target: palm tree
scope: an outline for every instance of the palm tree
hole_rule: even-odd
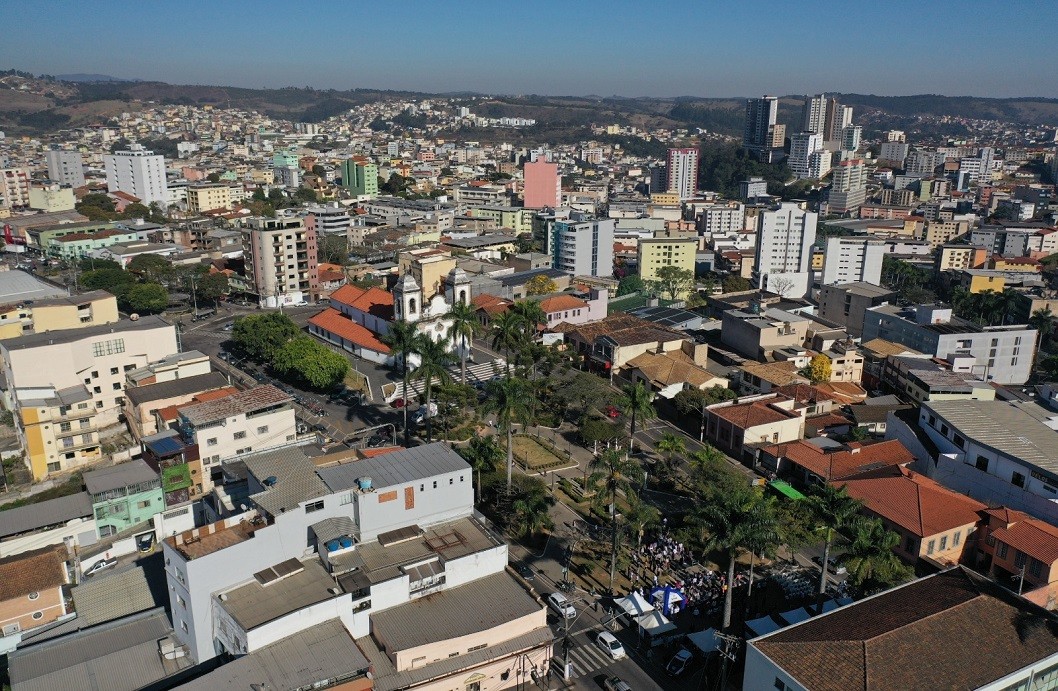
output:
[[[452,322],[450,333],[454,339],[460,343],[461,383],[465,385],[467,383],[466,368],[469,347],[473,342],[473,338],[483,328],[478,320],[475,308],[468,303],[457,301],[450,310],[447,316]]]
[[[520,315],[510,310],[494,317],[491,322],[492,339],[491,344],[494,349],[503,349],[507,360],[506,367],[508,375],[510,374],[510,353],[521,345],[523,332]]]
[[[896,556],[894,550],[900,543],[899,535],[888,529],[878,519],[862,519],[854,523],[852,538],[843,557],[851,581],[866,594],[872,591],[894,586],[909,579],[912,574],[911,569]]]
[[[682,437],[671,432],[665,432],[658,441],[655,446],[658,452],[665,454],[665,463],[669,472],[673,467],[673,460],[676,455],[685,453],[686,447],[684,440]]]
[[[593,500],[597,506],[608,497],[612,533],[609,589],[612,594],[616,567],[618,536],[618,529],[616,501],[618,494],[623,494],[629,502],[634,502],[638,498],[634,488],[641,482],[641,466],[612,448],[593,458],[588,467],[589,472],[588,485],[596,489]]]
[[[524,380],[507,377],[491,381],[488,386],[488,395],[485,406],[486,412],[497,413],[497,427],[506,433],[507,441],[507,491],[511,492],[513,472],[513,428],[516,423],[528,424],[532,404],[530,392]]]
[[[530,536],[552,528],[554,524],[548,512],[555,502],[555,498],[546,493],[530,491],[512,504],[511,526],[517,536],[521,537]]]
[[[617,404],[630,418],[630,449],[634,451],[634,437],[636,430],[637,420],[649,420],[657,415],[652,404],[654,394],[640,380],[627,385],[623,388],[623,395]]]
[[[819,487],[816,492],[808,497],[807,501],[817,525],[824,529],[824,539],[820,581],[818,590],[820,602],[826,591],[826,580],[831,546],[835,531],[839,531],[850,526],[856,518],[862,504],[848,495],[844,485],[840,488],[830,484],[824,484]]]
[[[418,331],[415,324],[403,320],[399,320],[394,322],[380,340],[388,346],[395,357],[400,361],[403,386],[404,447],[410,448],[410,430],[408,422],[408,402],[409,360],[411,355],[418,354],[425,339]]]
[[[657,508],[638,498],[629,502],[629,509],[624,516],[627,524],[636,536],[636,546],[639,547],[642,543],[643,536],[648,529],[658,524],[662,515]]]
[[[535,300],[523,300],[516,303],[511,309],[521,320],[523,332],[529,341],[536,338],[538,326],[546,322],[547,316],[541,307],[539,302]]]
[[[455,358],[449,349],[449,339],[445,337],[437,341],[424,337],[418,351],[420,358],[420,363],[413,373],[424,380],[424,388],[426,412],[425,419],[427,426],[427,443],[432,442],[432,431],[433,417],[430,412],[430,405],[434,383],[447,384],[451,382],[451,376],[447,370]]]
[[[716,496],[714,500],[700,505],[691,520],[699,529],[699,537],[706,548],[724,553],[727,561],[727,589],[725,597],[722,628],[726,631],[731,625],[732,608],[736,559],[740,552],[747,549],[760,549],[761,543],[757,533],[770,533],[775,530],[776,520],[773,503],[765,499],[744,481],[734,485],[724,494]]]
[[[1054,320],[1054,315],[1048,307],[1044,307],[1033,312],[1028,322],[1030,326],[1038,331],[1039,335],[1039,340],[1038,347],[1042,348],[1044,344],[1053,334],[1055,329]]]

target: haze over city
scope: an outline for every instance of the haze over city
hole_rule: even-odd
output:
[[[928,2],[836,3],[820,0],[717,3],[702,0],[658,3],[542,0],[524,3],[473,2],[401,3],[190,2],[161,4],[124,1],[62,4],[60,21],[54,3],[8,3],[0,64],[47,74],[96,73],[128,79],[252,87],[306,86],[342,89],[359,87],[437,92],[533,93],[550,95],[695,96],[720,97],[829,91],[899,95],[923,93],[986,96],[1058,96],[1058,72],[1041,68],[1055,58],[1053,39],[1043,28],[1058,22],[1058,3],[1016,0],[1001,5],[981,0],[951,4]]]

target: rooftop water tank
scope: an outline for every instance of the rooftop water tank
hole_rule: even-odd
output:
[[[357,480],[358,487],[362,491],[369,491],[372,487],[372,477],[362,477]]]
[[[328,552],[332,552],[337,551],[340,547],[340,541],[336,539],[325,543],[326,548]]]
[[[263,484],[268,487],[274,486],[277,481],[277,476],[269,476],[264,480]]]
[[[345,549],[349,548],[353,546],[353,542],[351,538],[343,536],[339,540],[341,548]]]

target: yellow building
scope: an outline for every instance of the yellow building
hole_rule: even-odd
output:
[[[969,225],[968,221],[945,221],[935,220],[926,222],[923,232],[923,238],[935,248],[950,242],[956,238],[965,235],[969,232]]]
[[[18,337],[28,333],[41,333],[50,331],[81,328],[117,322],[119,318],[116,297],[105,291],[99,290],[80,295],[37,300],[29,304],[9,305],[0,308],[0,340]]]
[[[1000,293],[1005,289],[1006,283],[1006,278],[1001,274],[989,271],[969,269],[971,270],[964,270],[961,275],[961,284],[969,293],[981,293],[989,291]]]
[[[681,202],[680,194],[677,192],[657,192],[651,194],[651,202],[653,205],[672,206],[680,206]]]
[[[189,186],[187,192],[187,203],[188,213],[199,214],[205,211],[231,208],[231,191],[227,184],[216,183],[218,184],[205,184]]]
[[[398,259],[399,275],[410,273],[423,291],[423,298],[428,299],[443,291],[443,280],[456,265],[456,260],[449,252],[433,248],[423,248],[401,252]]]
[[[817,248],[813,248],[811,263],[811,267],[813,271],[823,271],[825,263],[825,252],[821,249]]]
[[[269,185],[274,184],[274,171],[270,169],[253,169],[250,174],[252,183],[263,184]]]
[[[983,267],[987,259],[988,254],[985,248],[959,244],[943,245],[938,248],[935,263],[936,271],[973,269]]]
[[[84,385],[61,390],[45,387],[17,391],[19,399],[18,411],[28,464],[34,481],[40,481],[50,473],[72,469],[102,457],[95,417],[97,412],[92,402],[92,395]]]
[[[682,239],[666,238],[655,238],[651,239],[641,239],[638,244],[638,258],[639,276],[645,282],[658,280],[658,271],[665,266],[674,266],[689,271],[693,278],[695,271],[695,262],[698,245],[697,238]],[[693,281],[687,290],[683,291],[677,298],[685,297],[693,287]]]

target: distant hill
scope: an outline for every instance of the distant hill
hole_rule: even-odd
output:
[[[74,82],[118,82],[139,81],[115,77],[108,75],[84,73],[75,73],[71,74],[56,75],[55,79],[59,81]]]
[[[580,136],[589,124],[621,123],[646,128],[694,127],[738,137],[742,132],[745,98],[707,98],[697,97],[653,98],[527,95],[485,96],[468,92],[441,94],[370,89],[326,90],[293,87],[265,89],[203,85],[176,85],[154,81],[127,80],[100,74],[69,74],[51,78],[9,69],[0,83],[0,129],[15,133],[37,134],[58,128],[97,123],[129,109],[129,103],[148,102],[163,104],[207,105],[255,110],[269,116],[293,121],[318,122],[363,104],[378,100],[438,97],[464,99],[476,114],[491,117],[513,116],[537,119],[538,127],[513,133],[505,130],[494,134],[515,138],[528,137],[547,142],[548,135]],[[1058,125],[1058,99],[1038,97],[997,99],[993,98],[920,95],[894,97],[857,94],[834,94],[842,103],[854,107],[857,121],[874,130],[894,127],[915,130],[914,121],[921,116],[999,120],[1025,125]],[[780,97],[779,120],[796,132],[804,96],[793,95]]]

